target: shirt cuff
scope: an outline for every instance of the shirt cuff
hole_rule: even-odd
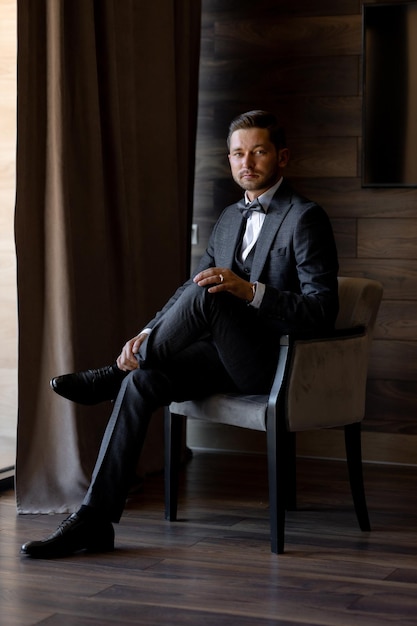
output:
[[[260,308],[265,292],[265,284],[257,282],[253,283],[256,285],[255,294],[253,299],[249,304],[249,306],[251,306],[255,308]]]

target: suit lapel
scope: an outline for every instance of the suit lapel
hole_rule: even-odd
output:
[[[260,232],[256,246],[252,267],[250,280],[254,282],[258,280],[262,272],[273,242],[280,227],[285,217],[292,206],[292,201],[291,199],[292,193],[290,188],[284,180],[273,198],[267,212],[264,223]]]
[[[228,225],[228,230],[224,234],[222,241],[222,248],[219,255],[219,262],[226,267],[233,267],[235,252],[241,241],[242,230],[244,227],[244,219],[240,211],[237,209],[237,205],[235,205],[235,210],[231,212],[231,216]]]

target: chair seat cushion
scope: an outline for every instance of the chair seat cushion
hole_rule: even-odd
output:
[[[266,413],[268,401],[268,395],[215,394],[209,397],[198,400],[179,402],[172,402],[169,408],[172,413],[194,418],[246,428],[262,431],[266,431]]]

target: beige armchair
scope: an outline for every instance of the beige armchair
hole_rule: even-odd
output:
[[[267,442],[271,541],[271,552],[281,554],[284,550],[285,509],[294,509],[296,504],[295,435],[297,431],[344,426],[346,454],[352,496],[360,528],[364,531],[370,530],[362,473],[361,438],[361,422],[364,416],[368,362],[373,330],[383,291],[380,282],[366,279],[341,277],[339,281],[340,308],[335,331],[323,337],[286,335],[282,337],[275,379],[269,396],[254,395],[218,394],[199,400],[171,404],[165,415],[165,517],[169,520],[177,520],[178,476],[184,416],[237,426],[266,432]]]

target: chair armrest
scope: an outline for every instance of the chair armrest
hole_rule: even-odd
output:
[[[364,394],[366,378],[368,343],[366,326],[359,325],[354,327],[332,330],[324,333],[302,332],[288,334],[281,337],[277,367],[268,402],[268,424],[279,419],[281,427],[291,430],[306,429],[309,421],[312,427],[327,427],[345,422],[345,411],[341,410],[337,399],[347,393],[349,386],[353,389],[350,395],[356,407],[348,409],[350,413],[355,415],[354,420],[363,418]],[[294,411],[294,398],[304,397],[302,415],[302,420],[299,419],[299,410]],[[333,392],[337,400],[328,400]],[[330,380],[333,375],[337,377],[337,382]],[[322,411],[322,403],[327,404],[326,409]],[[345,372],[341,370],[343,363],[346,367]],[[355,384],[351,381],[352,375],[355,379]],[[325,415],[333,412],[330,418]],[[297,426],[302,421],[302,427]],[[315,417],[308,418],[314,413]]]
[[[366,331],[366,327],[362,325],[358,325],[353,327],[338,329],[332,329],[326,332],[302,331],[296,333],[286,334],[281,336],[279,354],[276,372],[270,394],[270,401],[276,403],[281,389],[290,360],[292,350],[296,341],[325,341],[350,337],[356,337],[365,335]]]
[[[268,401],[267,414],[267,424],[271,425],[276,422],[278,414],[278,406],[284,392],[284,384],[287,377],[293,343],[288,334],[281,336],[277,366]]]
[[[290,342],[292,343],[296,341],[322,341],[347,337],[363,336],[366,332],[366,327],[363,325],[352,326],[354,327],[332,329],[324,332],[310,331],[305,331],[295,332],[284,336],[289,338]]]

